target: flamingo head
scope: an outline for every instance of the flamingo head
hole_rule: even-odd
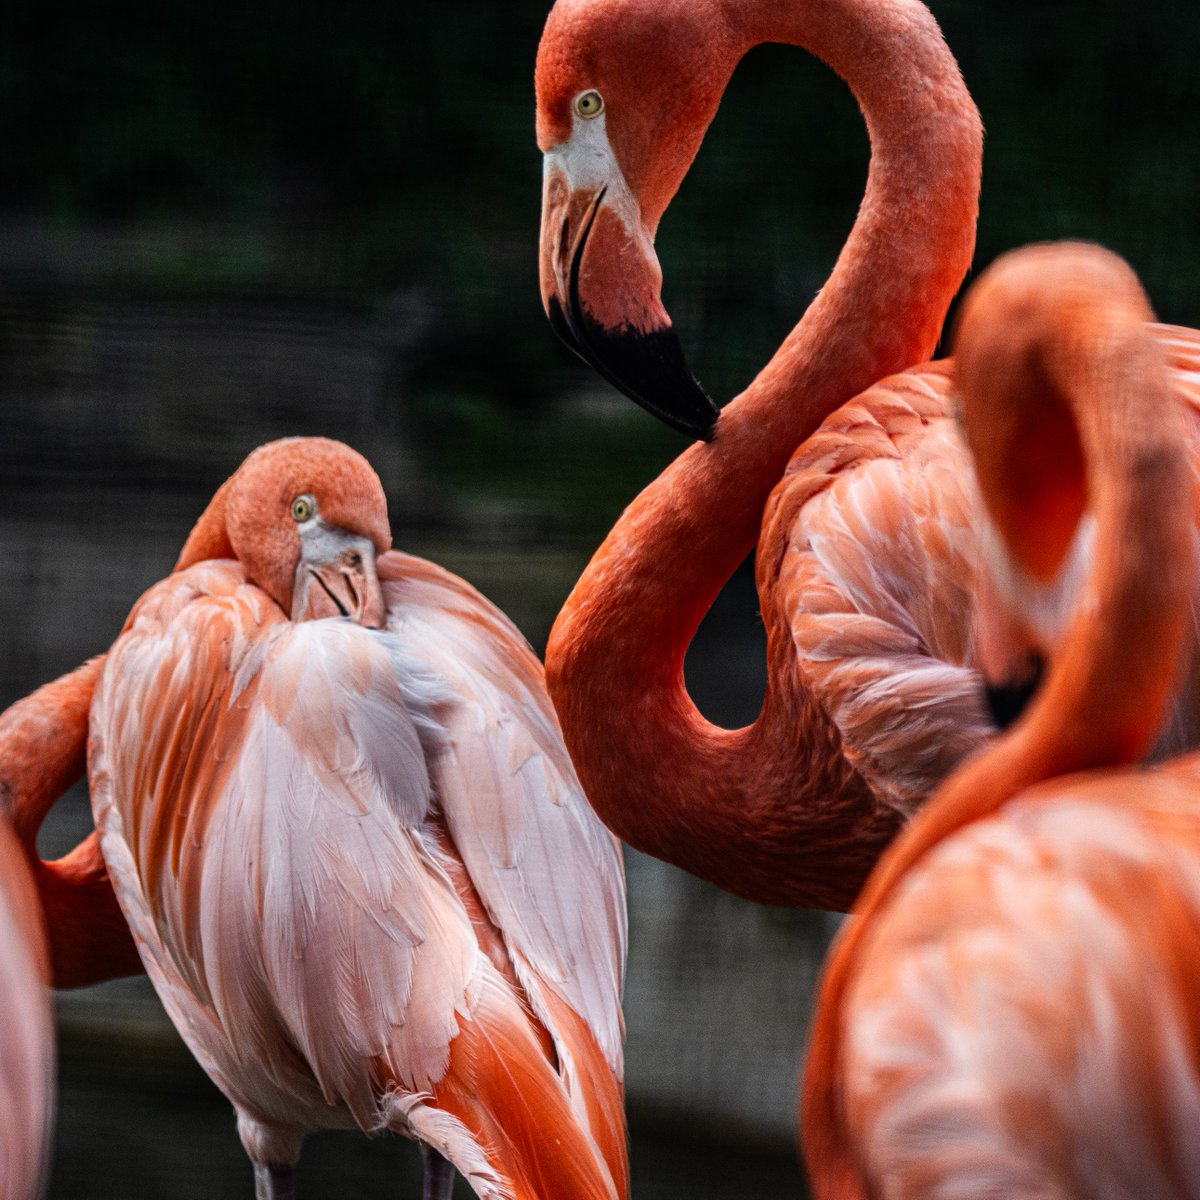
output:
[[[175,569],[180,570],[206,559],[233,557],[243,564],[250,578],[296,621],[341,615],[369,627],[382,627],[387,614],[376,567],[376,558],[392,544],[381,481],[364,457],[342,443],[324,438],[287,438],[258,447],[220,489],[190,535]]]
[[[653,247],[658,221],[691,164],[733,68],[747,47],[716,0],[558,0],[549,16],[538,52],[536,74],[538,143],[545,160],[540,252],[540,287],[551,325],[574,351],[621,391],[671,426],[697,438],[710,438],[717,416],[716,406],[689,370],[661,298],[662,273]]]

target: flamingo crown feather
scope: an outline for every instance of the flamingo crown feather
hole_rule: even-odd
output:
[[[1133,762],[1149,749],[1180,671],[1195,569],[1192,484],[1185,416],[1170,388],[1161,353],[1145,326],[1153,316],[1136,278],[1124,262],[1095,246],[1071,243],[1025,249],[1000,260],[982,277],[963,305],[956,346],[964,432],[972,451],[987,518],[992,524],[990,571],[1001,618],[1019,622],[1035,603],[1057,615],[1055,622],[1022,630],[1050,654],[1050,670],[1025,713],[1009,732],[952,775],[881,859],[854,909],[860,919],[845,928],[825,971],[807,1065],[802,1114],[802,1141],[818,1197],[861,1196],[860,1167],[849,1144],[842,1078],[843,1013],[861,956],[869,951],[874,925],[890,904],[899,908],[901,882],[946,839],[1040,782],[1073,772]],[[1072,569],[1071,545],[1091,519],[1096,523],[1091,570],[1082,577]]]
[[[829,413],[878,379],[929,357],[973,251],[982,141],[981,122],[933,17],[918,0],[703,0],[558,0],[548,19],[537,61],[538,135],[545,165],[540,271],[543,300],[552,324],[572,348],[632,398],[707,444],[690,447],[629,506],[580,579],[550,633],[546,675],[569,748],[591,802],[608,825],[630,843],[753,899],[845,908],[901,818],[877,800],[841,750],[840,735],[798,672],[789,629],[763,605],[770,671],[762,710],[756,723],[737,732],[716,728],[697,713],[683,682],[686,647],[717,592],[753,547],[767,502],[795,450]],[[847,81],[862,107],[873,147],[867,189],[854,227],[825,287],[765,368],[719,415],[688,370],[660,296],[661,273],[652,244],[658,221],[693,159],[732,70],[745,51],[762,40],[793,43],[819,56]],[[770,550],[759,559],[760,595],[778,565]]]

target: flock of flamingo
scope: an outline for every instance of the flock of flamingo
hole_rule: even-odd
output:
[[[483,1200],[620,1200],[629,1194],[622,1058],[626,918],[619,838],[744,896],[770,903],[852,910],[821,983],[802,1088],[800,1142],[816,1198],[1200,1197],[1200,756],[1189,690],[1196,667],[1196,485],[1200,439],[1200,334],[1157,325],[1133,271],[1100,247],[1068,242],[1010,253],[973,284],[956,323],[954,359],[928,362],[974,251],[982,125],[934,19],[918,0],[557,0],[536,56],[537,135],[545,166],[539,281],[550,322],[574,350],[631,398],[696,440],[624,512],[563,606],[541,665],[511,623],[463,580],[392,548],[383,487],[366,460],[339,442],[295,437],[257,448],[213,496],[168,577],[141,596],[109,651],[9,708],[0,720],[0,1199],[28,1200],[44,1186],[54,1058],[49,992],[144,970],[191,1051],[232,1104],[260,1200],[288,1198],[305,1133],[339,1127],[406,1133],[423,1148],[426,1200],[447,1200],[457,1171]],[[689,371],[661,300],[654,236],[740,58],[760,41],[795,43],[826,62],[855,92],[872,141],[866,197],[828,282],[754,382],[719,412]],[[682,660],[705,611],[753,548],[770,671],[760,717],[738,731],[708,724],[687,695]],[[62,860],[42,862],[35,837],[49,806],[86,771],[97,830]]]

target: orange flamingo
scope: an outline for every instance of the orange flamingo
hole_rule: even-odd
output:
[[[627,1194],[619,996],[626,948],[623,879],[618,845],[588,809],[562,745],[537,660],[513,626],[463,581],[420,559],[393,552],[379,479],[359,454],[325,439],[291,439],[262,447],[223,485],[191,533],[174,573],[142,596],[103,665],[90,710],[89,774],[96,824],[117,895],[159,996],[197,1058],[234,1105],[260,1198],[291,1196],[292,1169],[306,1131],[356,1124],[369,1133],[391,1128],[417,1138],[427,1152],[426,1195],[448,1195],[454,1164],[481,1197],[619,1199]]]
[[[558,0],[548,19],[537,60],[538,139],[546,160],[539,273],[547,313],[564,339],[611,381],[677,427],[712,441],[689,448],[634,500],[595,555],[560,614],[547,647],[547,679],[580,780],[605,823],[631,844],[754,900],[847,908],[882,847],[946,772],[995,730],[979,698],[968,612],[978,548],[967,461],[949,417],[950,367],[938,362],[864,388],[929,356],[973,250],[981,151],[979,118],[932,16],[917,0]],[[867,189],[856,223],[825,287],[757,379],[719,415],[688,372],[661,301],[653,238],[659,219],[689,166],[734,65],[751,46],[765,40],[795,43],[823,59],[850,84],[864,114],[873,147]],[[758,590],[767,639],[768,683],[761,713],[753,725],[732,732],[704,721],[687,694],[682,669],[687,646],[717,592],[755,544]],[[1200,378],[1200,339],[1188,330],[1161,333],[1195,399]]]
[[[1050,671],[1014,728],[954,773],[881,860],[826,968],[804,1087],[803,1141],[817,1197],[1200,1197],[1195,1128],[1200,1116],[1200,1015],[1192,980],[1200,942],[1200,755],[1141,772],[1126,767],[1146,752],[1162,718],[1190,632],[1189,602],[1194,589],[1196,482],[1187,422],[1145,323],[1151,315],[1135,276],[1121,260],[1097,247],[1067,244],[1029,248],[997,262],[966,298],[957,346],[964,432],[974,457],[989,545],[985,668],[990,675],[1032,645],[1049,655]],[[1095,542],[1089,570],[1079,570],[1082,540]]]
[[[52,1120],[54,1042],[48,983],[61,987],[78,987],[142,970],[140,960],[112,890],[95,834],[56,862],[45,862],[37,855],[36,836],[47,809],[84,771],[88,703],[101,665],[96,659],[62,679],[38,690],[0,715],[0,937],[0,1011],[6,1015],[0,1027],[0,1200],[26,1200],[41,1193]]]
[[[6,820],[0,819],[0,1011],[5,1015],[0,1027],[0,1200],[27,1200],[40,1195],[51,1123],[54,1054],[52,1019],[46,979],[46,950],[38,899],[21,846]]]

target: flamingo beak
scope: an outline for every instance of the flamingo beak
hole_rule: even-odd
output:
[[[983,699],[988,713],[999,730],[1006,730],[1021,717],[1038,691],[1046,669],[1046,654],[1044,648],[1004,598],[989,561],[999,561],[985,552],[985,560],[976,574],[972,615],[974,657],[982,678]],[[985,546],[997,536],[985,524]]]
[[[386,621],[386,607],[376,568],[376,549],[371,539],[324,525],[318,518],[301,529],[301,556],[295,572],[291,618],[296,622],[336,616],[346,617],[368,628],[383,628]]]
[[[691,373],[660,296],[661,272],[650,236],[623,181],[591,188],[572,188],[566,172],[547,157],[540,243],[540,281],[544,307],[553,329],[572,350],[621,392],[673,428],[701,440],[711,440],[719,409]]]

